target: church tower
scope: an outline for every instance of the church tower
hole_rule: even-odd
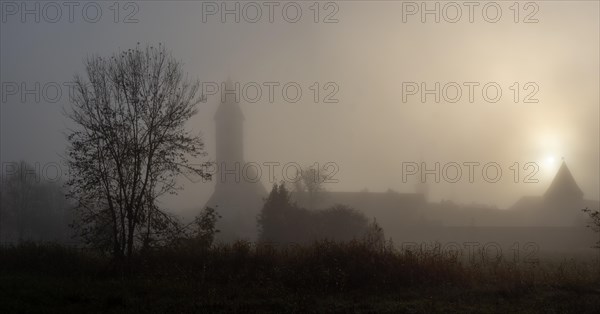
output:
[[[206,205],[216,209],[221,218],[217,223],[217,227],[220,231],[216,239],[227,242],[242,239],[251,241],[257,238],[256,217],[262,208],[264,198],[267,194],[266,190],[260,181],[256,182],[256,169],[252,167],[247,167],[244,158],[244,142],[243,137],[244,117],[239,102],[236,86],[229,79],[221,86],[224,96],[217,109],[214,119],[215,123],[216,149],[216,171],[213,177],[215,184],[215,190]]]
[[[240,107],[239,102],[235,93],[228,93],[235,90],[234,85],[229,78],[224,85],[224,92],[225,99],[222,100],[217,110],[214,118],[216,129],[216,159],[219,163],[224,162],[232,165],[243,162],[243,129],[244,117]]]

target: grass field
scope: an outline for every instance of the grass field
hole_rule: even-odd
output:
[[[224,312],[252,313],[256,312],[289,313],[333,312],[382,313],[595,313],[600,307],[600,283],[597,264],[567,260],[560,263],[518,264],[501,261],[481,263],[461,261],[429,252],[398,252],[391,250],[376,250],[357,242],[342,244],[320,242],[310,246],[278,249],[268,246],[255,247],[245,243],[216,246],[209,249],[164,249],[152,251],[136,257],[128,264],[118,263],[105,255],[53,245],[28,244],[15,247],[5,247],[0,250],[0,313],[94,313],[149,312],[153,313]]]

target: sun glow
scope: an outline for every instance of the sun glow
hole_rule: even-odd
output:
[[[540,174],[544,177],[552,178],[560,165],[561,157],[561,152],[563,152],[564,148],[562,144],[563,142],[560,135],[556,133],[556,130],[551,131],[546,129],[546,132],[539,132],[536,140],[538,149],[537,148],[538,160],[538,165],[540,169]]]
[[[553,155],[547,155],[544,160],[544,166],[548,167],[552,167],[555,166],[556,162],[556,157]]]

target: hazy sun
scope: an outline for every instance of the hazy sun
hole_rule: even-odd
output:
[[[544,160],[544,166],[548,167],[552,167],[555,166],[556,162],[556,157],[554,155],[550,154],[551,155],[547,155]]]
[[[540,168],[540,173],[549,176],[553,176],[560,165],[560,158],[561,154],[559,152],[563,152],[562,139],[560,135],[556,130],[547,130],[544,132],[538,132],[536,140],[539,154],[538,165]]]

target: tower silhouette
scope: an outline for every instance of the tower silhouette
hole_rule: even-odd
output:
[[[206,205],[215,209],[222,217],[217,223],[217,227],[220,231],[216,238],[225,242],[243,239],[252,241],[257,238],[256,217],[262,208],[264,196],[268,193],[258,178],[255,167],[249,167],[244,158],[244,140],[243,135],[244,117],[235,91],[236,86],[229,79],[221,86],[225,96],[220,103],[214,118],[216,130],[216,171],[213,181],[216,181],[215,190]]]
[[[216,129],[216,158],[218,162],[235,163],[239,163],[243,162],[243,129],[244,117],[235,93],[227,93],[234,90],[234,85],[229,78],[224,84],[225,97],[220,104],[214,117]]]

